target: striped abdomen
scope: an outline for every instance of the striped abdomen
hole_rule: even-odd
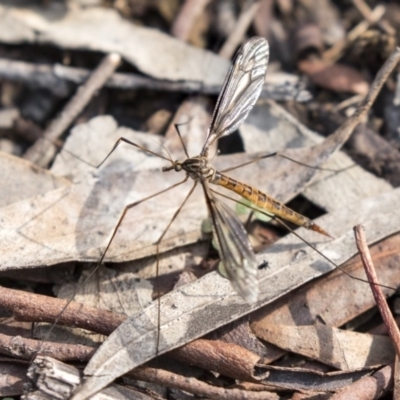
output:
[[[214,184],[219,185],[233,191],[251,202],[258,207],[287,221],[289,221],[295,224],[328,236],[331,236],[308,218],[290,209],[283,204],[259,190],[248,185],[237,181],[219,172],[216,172],[214,178],[209,182]]]

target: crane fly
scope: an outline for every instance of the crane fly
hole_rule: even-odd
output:
[[[258,299],[257,262],[243,225],[233,211],[216,197],[209,185],[218,185],[232,191],[253,203],[257,207],[280,218],[324,235],[329,236],[323,229],[306,217],[297,213],[261,191],[243,183],[237,181],[216,170],[212,165],[209,159],[209,148],[219,139],[236,131],[246,118],[260,95],[265,78],[269,55],[269,47],[266,39],[258,37],[253,37],[244,44],[238,51],[226,77],[216,104],[205,143],[199,155],[194,157],[189,156],[184,145],[184,149],[187,159],[183,161],[170,161],[171,165],[163,168],[164,173],[173,170],[177,172],[183,171],[187,173],[184,181],[170,187],[165,190],[149,197],[153,197],[177,186],[191,178],[195,183],[180,208],[176,212],[166,229],[159,239],[158,244],[177,215],[198,184],[202,187],[213,224],[213,232],[219,247],[220,257],[230,281],[235,290],[248,302],[254,302]],[[138,203],[126,206],[123,216],[127,209]]]
[[[198,156],[190,157],[182,140],[183,149],[187,158],[183,161],[174,161],[170,158],[144,148],[124,138],[119,139],[105,158],[97,167],[100,167],[122,141],[170,162],[170,166],[163,167],[163,172],[171,171],[186,172],[186,177],[181,181],[161,191],[126,206],[113,230],[107,245],[98,263],[101,264],[128,210],[147,200],[154,198],[192,179],[194,184],[181,205],[175,213],[155,244],[157,249],[157,275],[158,273],[159,245],[171,225],[199,183],[202,186],[208,209],[211,216],[214,236],[218,245],[220,257],[232,286],[247,302],[252,303],[257,300],[259,292],[257,276],[257,262],[246,232],[242,224],[233,211],[215,196],[210,184],[217,185],[234,192],[250,202],[263,211],[300,226],[330,237],[323,229],[306,217],[292,210],[273,198],[253,187],[229,177],[212,166],[209,157],[209,148],[222,137],[232,134],[244,122],[259,96],[265,79],[269,55],[269,47],[266,38],[254,37],[243,44],[236,55],[226,77],[217,101],[204,145]]]

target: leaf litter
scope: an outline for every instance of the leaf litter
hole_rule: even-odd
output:
[[[139,161],[139,166],[141,164]],[[145,161],[144,160],[144,162],[145,162]],[[56,165],[57,165],[57,164],[56,163]]]
[[[84,398],[100,389],[122,374],[150,359],[154,356],[182,345],[257,308],[286,293],[291,289],[331,270],[333,266],[321,260],[321,256],[311,249],[301,249],[302,254],[298,258],[299,248],[306,246],[296,238],[293,243],[298,255],[289,261],[295,260],[296,270],[292,271],[288,265],[283,266],[274,272],[274,261],[272,257],[268,257],[269,268],[265,278],[260,274],[261,295],[256,305],[246,304],[235,296],[227,296],[231,291],[223,280],[210,274],[195,282],[164,296],[159,303],[154,303],[141,312],[129,318],[112,334],[93,357],[84,371],[88,377],[81,389],[75,393],[75,399]],[[372,202],[366,202],[364,210],[359,204],[348,213],[349,209],[335,215],[335,223],[325,224],[333,227],[332,234],[339,239],[326,243],[321,243],[317,248],[323,252],[329,245],[329,256],[334,262],[341,264],[355,254],[354,244],[350,240],[353,234],[348,232],[349,221],[353,221],[364,220],[364,225],[377,224],[389,230],[386,234],[397,232],[397,223],[390,223],[393,216],[386,218],[381,217],[378,221],[370,217],[376,210],[371,213]],[[312,159],[322,162],[332,154],[347,138],[363,113],[367,111],[372,100],[368,97],[360,108],[360,113],[319,146],[311,148]],[[160,342],[157,341],[158,330],[153,328],[158,317],[158,306],[160,306]],[[280,245],[284,238],[266,251],[268,255]],[[389,196],[394,192],[389,192],[386,197],[381,195],[380,201],[394,201]],[[375,227],[375,234],[381,234],[372,240],[376,241],[383,238],[382,232]],[[262,252],[256,256],[260,263],[264,261]],[[212,317],[212,324],[206,325],[200,321],[209,321]],[[197,298],[196,293],[211,293]],[[315,173],[314,169],[314,174],[307,172],[306,176],[311,179]],[[307,258],[307,265],[303,266],[302,261]],[[148,332],[143,331],[143,326],[148,326]],[[322,222],[331,215],[321,218]],[[174,309],[170,308],[169,304],[174,304]],[[309,232],[304,237],[309,239]],[[264,288],[263,281],[268,282]],[[188,304],[187,298],[192,299]],[[277,264],[283,260],[276,260]],[[344,223],[340,224],[341,219]]]
[[[77,161],[74,166],[65,167],[66,176],[74,181],[73,185],[64,180],[51,175],[43,174],[46,185],[35,190],[27,188],[27,193],[12,199],[9,206],[3,208],[2,225],[8,229],[7,233],[11,235],[5,247],[13,257],[8,264],[0,264],[6,268],[20,268],[24,266],[50,265],[69,260],[95,261],[101,246],[102,237],[108,233],[124,204],[129,201],[130,195],[119,187],[114,190],[114,182],[123,181],[125,188],[138,180],[138,188],[144,181],[148,186],[149,178],[155,176],[155,169],[159,173],[159,166],[150,158],[131,149],[124,149],[123,154],[130,154],[126,157],[118,155],[105,166],[106,172],[89,170]],[[396,212],[389,213],[395,206],[397,191],[390,192],[390,185],[366,173],[360,167],[348,165],[348,160],[337,153],[331,159],[341,157],[347,170],[338,174],[323,171],[324,177],[319,172],[316,180],[314,171],[300,171],[299,165],[287,167],[287,160],[278,159],[262,161],[261,166],[247,167],[242,171],[235,171],[231,174],[248,182],[255,182],[257,187],[261,188],[283,200],[288,200],[308,185],[305,193],[324,209],[331,211],[338,209],[337,213],[323,219],[336,239],[333,243],[319,243],[326,253],[338,262],[346,259],[355,252],[351,244],[351,234],[343,229],[363,220],[373,229],[378,231],[371,238],[372,243],[396,231],[397,217]],[[264,254],[259,255],[260,261],[268,258],[268,269],[266,277],[268,292],[260,302],[266,302],[291,291],[295,287],[301,284],[299,276],[304,268],[306,272],[303,281],[307,281],[330,268],[311,254],[312,268],[303,266],[302,262],[307,263],[309,254],[301,241],[291,238],[282,240]],[[190,314],[192,310],[182,309],[183,314],[188,313],[190,323],[186,322],[189,335],[183,333],[180,328],[176,331],[165,329],[164,338],[170,348],[200,335],[202,331],[200,324],[205,321],[215,327],[250,311],[238,299],[234,299],[234,312],[229,316],[231,292],[225,281],[215,274],[178,289],[177,293],[184,298],[189,293],[196,297],[201,293],[209,293],[210,289],[222,294],[223,299],[218,304],[224,311],[215,314],[214,299],[209,300],[210,307],[203,314],[199,311],[205,306],[200,303],[195,304],[195,315],[199,315],[197,323]],[[117,261],[132,259],[133,252],[141,258],[154,253],[154,246],[148,246],[141,254],[131,243],[136,243],[142,232],[131,233],[139,220],[131,220],[115,243],[115,250],[110,252],[110,260]],[[186,222],[172,234],[164,249],[170,249],[196,242],[202,236],[198,231],[198,222],[205,216],[191,216],[188,212],[188,221],[193,218],[192,236],[187,235],[182,239],[182,233],[186,231]],[[288,116],[282,117],[283,111],[273,103],[266,107],[270,108],[269,119],[264,115],[265,120],[276,122],[280,135],[285,132],[292,121],[293,131],[299,131],[303,134],[307,130]],[[254,153],[243,156],[219,156],[216,163],[219,169],[227,168],[231,165],[243,162],[250,157],[256,157],[259,151],[264,152],[287,147],[261,146],[263,141],[254,141],[255,146]],[[122,131],[124,136],[132,134],[135,141],[141,141],[141,134],[119,127],[107,116],[108,119],[93,120],[83,128],[94,133],[100,126],[105,125],[115,132],[117,137]],[[315,163],[315,152],[299,150],[289,154],[295,159],[315,165],[324,160],[325,154],[319,162]],[[365,204],[341,213],[343,207],[361,198],[370,197],[387,192],[375,200],[367,200]],[[163,307],[167,310],[182,304],[181,299],[171,294],[163,298]],[[85,148],[83,156],[95,149],[96,156],[101,151],[92,144],[86,148],[81,144],[71,148],[74,153]],[[243,142],[246,143],[245,134],[247,128],[250,133],[250,142],[255,130],[254,125],[249,124],[242,129]],[[46,25],[39,19],[32,18],[32,14],[26,13],[37,30]],[[82,239],[97,226],[97,218],[101,229],[86,242]],[[297,179],[277,188],[276,182],[285,182],[287,177],[300,173]],[[158,212],[153,208],[155,221],[160,221],[164,210]],[[159,189],[167,178],[167,174],[162,174],[162,182],[155,181],[155,187]],[[277,253],[290,248],[280,261],[275,260]],[[156,141],[148,142],[143,137],[143,144],[157,147]],[[325,196],[319,195],[318,185],[324,185]],[[280,275],[279,265],[283,271],[282,283],[275,277]],[[290,147],[299,139],[291,137],[288,141]],[[132,312],[147,318],[141,309]],[[114,142],[104,147],[103,152],[107,153]],[[299,265],[299,270],[294,274],[290,267]],[[90,216],[93,205],[99,213]],[[148,307],[149,312],[155,312],[154,304]],[[150,75],[149,65],[142,69]],[[174,314],[167,322],[173,325]],[[83,138],[91,134],[80,131]],[[144,347],[153,342],[142,341]],[[148,293],[142,305],[149,301]],[[27,167],[25,173],[18,174],[29,176]],[[198,204],[194,202],[193,209],[198,209]],[[59,46],[63,40],[54,41]],[[65,159],[69,156],[65,153],[61,156]],[[93,142],[104,142],[98,138]],[[165,253],[165,258],[169,257],[171,253]],[[26,187],[23,181],[19,187]],[[59,185],[60,189],[50,190]],[[107,194],[107,189],[111,189],[111,194]],[[63,168],[61,162],[57,168]],[[301,146],[310,145],[302,142]],[[337,164],[330,168],[337,169]],[[379,206],[386,208],[383,212]],[[261,136],[265,133],[261,128]],[[327,147],[332,151],[332,145]],[[264,181],[270,178],[269,183]],[[260,107],[262,114],[264,109]],[[146,243],[152,243],[151,239]],[[320,147],[319,153],[323,152]],[[149,265],[153,262],[147,261]]]

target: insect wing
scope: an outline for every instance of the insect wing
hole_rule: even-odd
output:
[[[230,69],[226,77],[215,108],[206,141],[201,154],[206,155],[209,147],[217,140],[221,137],[228,135],[235,131],[244,121],[257,100],[260,94],[265,78],[265,74],[267,69],[269,54],[269,46],[266,39],[258,37],[253,37],[244,44],[238,51]]]
[[[257,273],[257,263],[245,230],[241,222],[230,208],[216,198],[204,182],[203,187],[207,201],[208,206],[213,222],[213,228],[214,236],[218,242],[220,257],[230,281],[235,290],[249,303],[254,303],[258,298],[259,291]]]

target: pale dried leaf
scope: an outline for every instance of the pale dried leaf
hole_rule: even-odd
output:
[[[269,325],[265,324],[264,326],[258,325],[255,334],[259,337],[281,348],[310,358],[344,371],[350,371],[366,367],[373,366],[390,364],[394,361],[395,353],[390,337],[349,331],[326,326],[301,326]]]
[[[207,131],[211,120],[211,113],[210,115],[211,106],[210,101],[205,97],[197,96],[188,98],[181,104],[172,121],[165,135],[165,144],[174,159],[183,159],[185,156],[180,138],[177,132],[178,129],[190,157],[198,155],[203,147],[207,135]],[[210,150],[211,154],[216,151],[216,146],[212,146],[214,147]],[[178,127],[174,126],[178,123]]]
[[[67,180],[52,174],[48,171],[40,168],[18,157],[15,157],[6,153],[0,152],[0,207],[4,207],[10,204],[20,201],[42,194],[46,193],[52,190],[64,187],[68,187],[71,184]]]
[[[297,156],[295,153],[302,150],[284,150],[315,145],[322,142],[322,137],[301,124],[285,110],[271,100],[264,105],[255,108],[241,128],[241,134],[246,152],[261,151],[268,153],[278,151],[295,159],[306,163],[311,166],[317,166],[318,162],[308,150]],[[333,171],[318,171],[316,178],[312,182],[305,185],[302,194],[315,204],[326,210],[331,211],[347,206],[347,204],[391,190],[392,186],[384,180],[373,175],[354,163],[350,157],[341,152],[333,154],[322,166]],[[276,177],[269,175],[272,184],[278,182],[283,186],[296,188],[297,173],[302,167],[295,163],[288,163],[285,168],[278,170],[283,174]],[[264,165],[267,171],[276,171],[276,165],[268,163],[273,159],[268,159]],[[259,189],[268,191],[269,187],[257,185]],[[291,196],[285,198],[286,202]]]
[[[387,391],[393,388],[393,382],[397,382],[394,376],[394,369],[391,365],[387,365],[374,373],[373,375],[364,377],[356,381],[352,384],[344,388],[333,396],[332,395],[331,400],[365,399],[376,399],[383,398]],[[396,392],[393,398],[396,399]]]
[[[102,267],[98,270],[97,266],[87,271],[80,277],[79,281],[62,285],[57,291],[57,297],[69,300],[72,296],[75,301],[87,305],[111,311],[129,316],[140,311],[151,302],[154,291],[153,282],[155,278],[156,262],[156,257],[149,257],[120,265],[115,270]],[[182,274],[185,268],[189,268],[198,265],[207,254],[209,247],[206,243],[202,244],[196,244],[189,246],[181,247],[159,255],[159,265],[158,288],[162,291],[170,291],[177,277],[178,273]],[[106,338],[102,335],[76,328],[63,327],[52,324],[35,324],[35,336],[44,340],[65,343],[84,344],[90,346],[96,345]]]
[[[14,7],[0,6],[0,39],[3,43],[14,44],[24,43],[54,45],[64,49],[70,49],[100,51],[105,53],[116,52],[144,73],[158,79],[165,79],[173,81],[196,81],[203,82],[209,85],[221,85],[229,66],[229,62],[210,52],[190,46],[158,30],[138,26],[123,18],[113,8],[79,8],[69,7],[65,4],[51,2],[45,7],[20,8]]]

